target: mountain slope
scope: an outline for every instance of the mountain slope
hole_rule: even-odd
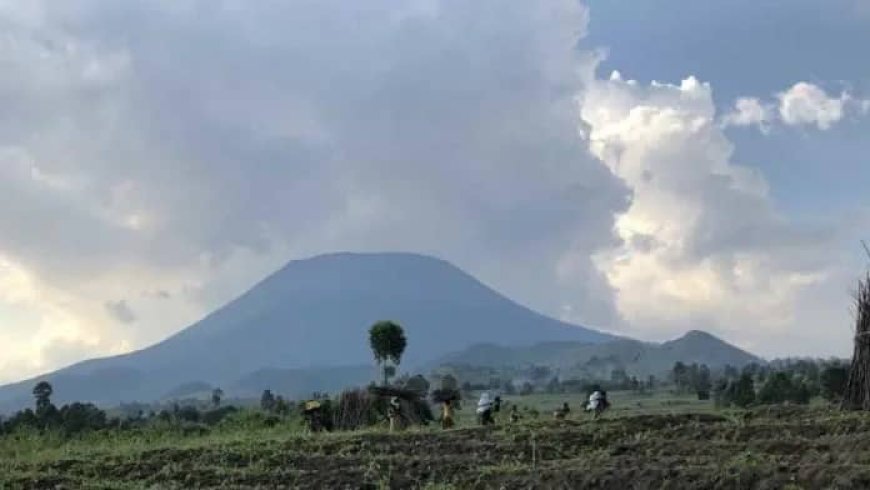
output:
[[[432,363],[432,367],[458,366],[514,369],[534,365],[550,367],[564,379],[572,377],[585,378],[592,376],[609,376],[609,370],[620,366],[634,376],[664,375],[672,369],[675,362],[706,364],[712,369],[720,369],[727,365],[739,367],[755,362],[763,364],[763,360],[728,343],[706,332],[691,331],[680,338],[660,344],[642,342],[629,339],[619,339],[598,344],[575,342],[551,342],[522,347],[509,347],[490,344],[479,344],[446,356]]]
[[[54,382],[57,400],[79,399],[110,403],[126,400],[147,400],[160,397],[181,383],[200,382],[229,387],[246,376],[264,369],[296,369],[358,365],[372,362],[366,333],[369,326],[380,319],[392,319],[404,326],[409,342],[404,358],[409,364],[426,362],[475,343],[493,342],[514,347],[544,341],[577,341],[597,343],[613,339],[610,335],[551,319],[512,302],[449,263],[429,257],[405,253],[345,254],[327,255],[291,262],[237,299],[179,333],[147,349],[120,356],[88,361],[39,378]],[[33,380],[0,388],[0,407],[28,403]]]

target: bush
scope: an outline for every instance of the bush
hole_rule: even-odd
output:
[[[844,365],[835,365],[825,368],[820,375],[820,393],[822,397],[829,401],[837,401],[841,400],[845,392],[848,376],[848,368]]]
[[[753,378],[750,373],[744,373],[736,380],[729,382],[720,379],[716,386],[716,403],[718,406],[725,407],[733,405],[738,407],[745,408],[755,403],[756,397]]]
[[[799,404],[805,404],[809,403],[812,393],[805,380],[794,380],[788,373],[782,372],[776,372],[769,376],[759,392],[758,397],[758,401],[763,404],[778,404],[788,402]]]
[[[201,417],[203,423],[209,426],[213,426],[218,424],[228,416],[236,413],[238,409],[232,406],[223,406],[225,407],[218,408],[204,412]]]
[[[69,434],[81,433],[90,430],[99,430],[107,427],[107,417],[105,412],[101,410],[93,404],[75,403],[63,406],[59,412],[60,422],[65,432]]]

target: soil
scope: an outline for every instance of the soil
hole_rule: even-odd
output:
[[[667,488],[691,489],[870,488],[870,414],[792,408],[723,415],[710,414],[656,415],[559,421],[533,422],[516,426],[415,431],[396,434],[358,433],[278,436],[262,441],[206,442],[170,447],[112,452],[95,452],[84,457],[35,458],[14,463],[7,475],[0,475],[0,488],[452,488],[598,488],[602,489]]]

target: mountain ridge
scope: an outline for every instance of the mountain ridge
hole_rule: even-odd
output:
[[[31,385],[40,379],[52,381],[58,401],[77,400],[111,403],[158,398],[183,382],[200,382],[226,387],[260,369],[311,369],[372,363],[366,329],[377,320],[392,319],[403,325],[410,342],[404,357],[408,364],[423,363],[475,343],[495,340],[506,345],[523,345],[543,340],[601,343],[618,337],[547,317],[509,299],[446,260],[410,253],[354,253],[344,252],[291,261],[230,302],[177,333],[153,345],[122,355],[88,360],[28,380],[0,387],[0,407],[29,405]]]
[[[545,342],[523,347],[508,347],[491,344],[477,344],[439,359],[429,365],[433,368],[456,366],[470,366],[496,368],[514,368],[532,365],[547,366],[563,378],[586,378],[610,374],[601,371],[604,367],[625,369],[629,375],[644,376],[653,375],[659,377],[667,374],[676,362],[706,364],[712,369],[723,369],[727,364],[738,368],[751,363],[765,363],[764,359],[743,350],[705,331],[692,330],[677,338],[660,343],[626,339],[619,339],[599,344],[592,344],[573,342]]]

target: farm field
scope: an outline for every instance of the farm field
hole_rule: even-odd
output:
[[[531,396],[513,400],[521,405],[537,407],[542,415],[511,426],[501,421],[496,427],[482,428],[470,425],[471,408],[462,409],[466,418],[458,429],[443,431],[430,427],[390,434],[380,430],[310,435],[300,432],[298,424],[289,422],[271,428],[223,430],[186,435],[170,434],[159,437],[92,435],[83,440],[57,443],[42,439],[3,441],[0,445],[0,488],[350,488],[749,488],[867,488],[870,484],[870,416],[860,413],[845,413],[822,407],[775,407],[744,411],[716,411],[707,403],[656,396],[646,398],[639,408],[627,394],[613,394],[617,408],[597,422],[578,412],[580,403],[567,421],[553,421],[545,409],[561,404],[562,396]]]

